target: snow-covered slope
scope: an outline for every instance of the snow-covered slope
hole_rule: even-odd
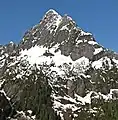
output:
[[[116,101],[118,97],[118,54],[109,50],[98,44],[92,34],[84,31],[76,25],[76,24],[68,15],[60,16],[57,12],[53,10],[49,10],[44,16],[40,22],[40,23],[33,27],[25,33],[22,41],[17,45],[12,42],[4,46],[0,46],[0,87],[1,91],[0,94],[5,98],[0,97],[0,110],[2,110],[0,117],[1,120],[3,116],[7,118],[13,118],[19,120],[23,118],[27,120],[33,120],[37,119],[42,120],[56,120],[54,119],[63,120],[83,120],[80,115],[85,114],[87,120],[91,119],[95,119],[97,113],[101,114],[103,109],[102,107],[102,103],[108,102],[113,100]],[[10,108],[6,108],[8,104]],[[9,113],[6,115],[5,115],[7,111]],[[5,101],[6,104],[2,105]],[[13,109],[15,109],[13,113]]]

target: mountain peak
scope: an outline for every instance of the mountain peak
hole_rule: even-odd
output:
[[[49,49],[53,47],[58,44],[58,49],[60,49],[62,54],[66,56],[70,56],[71,59],[75,61],[76,60],[84,56],[91,60],[95,60],[100,58],[102,56],[105,56],[106,54],[110,54],[108,55],[112,57],[115,55],[110,55],[111,53],[104,52],[104,48],[96,42],[96,41],[91,33],[87,32],[86,32],[80,28],[78,26],[72,18],[67,15],[62,16],[58,14],[59,13],[52,9],[48,10],[42,19],[39,24],[38,24],[28,31],[26,33],[23,38],[23,42],[21,42],[20,47],[24,49],[29,49],[34,46],[36,46],[36,45],[45,47]],[[99,57],[97,56],[101,56]],[[115,56],[116,58],[116,55]]]
[[[57,11],[53,9],[49,9],[46,13],[47,14],[51,13],[54,14],[58,14],[58,12]]]
[[[54,21],[55,19],[55,17],[61,17],[61,15],[57,14],[59,13],[52,9],[49,9],[45,14],[42,20],[48,19],[50,22],[50,20]],[[53,18],[54,18],[54,19],[53,20]]]
[[[95,120],[97,115],[100,120],[102,115],[108,115],[108,117],[102,117],[108,120],[109,116],[113,112],[113,108],[117,111],[115,107],[110,106],[108,110],[109,114],[102,111],[107,111],[108,106],[104,110],[103,106],[104,106],[113,100],[114,104],[114,100],[118,102],[118,54],[115,53],[104,48],[104,47],[97,43],[92,34],[85,31],[78,27],[76,23],[67,15],[62,16],[58,14],[54,9],[50,9],[44,16],[40,22],[25,33],[22,41],[17,45],[13,44],[12,42],[4,46],[0,46],[0,120],[3,120],[3,115],[5,119],[14,117],[17,120],[25,119],[32,120],[81,120],[85,119],[88,120],[89,118]],[[112,120],[113,116],[109,119]],[[85,118],[82,118],[84,114]]]

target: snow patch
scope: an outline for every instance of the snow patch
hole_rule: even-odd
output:
[[[97,42],[93,41],[88,41],[89,44],[94,45],[99,44]]]
[[[92,67],[98,69],[103,68],[103,64],[106,64],[106,61],[109,67],[109,69],[111,69],[113,65],[112,64],[110,58],[106,57],[104,57],[98,60],[99,61],[95,61],[92,63]]]
[[[54,14],[58,15],[58,14],[54,9],[50,9],[46,12],[46,16],[49,12],[52,12]]]
[[[114,57],[113,60],[112,58],[113,62],[117,64],[118,66],[118,59],[117,61]]]
[[[79,58],[81,59],[76,60],[73,66],[74,66],[74,71],[78,73],[82,73],[86,71],[89,67],[89,63],[90,63],[88,58],[84,57]]]
[[[63,26],[60,30],[69,30],[67,26]]]
[[[87,104],[85,103],[91,104],[91,96],[94,92],[97,96],[97,93],[93,91],[89,92],[85,97],[78,96],[80,95],[75,94],[76,99],[79,101],[84,105]]]
[[[92,35],[92,34],[88,32],[83,32],[85,31],[81,30],[81,36],[88,35]]]
[[[94,56],[95,55],[101,52],[102,50],[103,52],[103,48],[96,48],[94,52]]]

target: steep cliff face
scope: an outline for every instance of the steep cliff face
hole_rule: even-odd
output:
[[[84,31],[80,28],[77,25],[68,15],[61,16],[57,12],[53,10],[49,10],[38,24],[27,31],[23,37],[23,39],[17,46],[12,42],[4,46],[0,45],[0,120],[4,120],[8,118],[11,120],[64,120],[94,120],[98,119],[107,120],[118,120],[118,109],[114,106],[117,106],[118,90],[118,54],[105,48],[96,42],[96,41],[92,34]]]

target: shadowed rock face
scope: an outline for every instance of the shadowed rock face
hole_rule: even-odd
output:
[[[0,45],[0,89],[5,92],[0,92],[0,120],[4,120],[9,117],[10,120],[75,120],[83,120],[84,115],[86,120],[94,120],[97,112],[101,115],[100,111],[106,111],[101,107],[108,102],[113,100],[117,101],[118,95],[118,74],[117,76],[118,71],[117,66],[118,54],[112,51],[108,50],[96,42],[96,41],[92,34],[84,31],[76,25],[76,23],[68,15],[60,16],[57,12],[53,10],[49,10],[44,16],[40,22],[25,33],[21,42],[17,45],[12,42],[4,46]],[[12,116],[11,112],[13,108],[15,112]],[[28,110],[33,114],[27,115]],[[103,118],[97,117],[101,120]],[[10,100],[6,97],[8,96]],[[12,107],[12,103],[14,104]]]
[[[78,47],[74,47],[74,49],[72,51],[71,56],[72,60],[76,60],[82,57],[83,56],[84,56],[90,59],[90,61],[93,57],[93,53],[94,49],[93,46],[86,43],[81,43]]]
[[[0,120],[7,120],[7,117],[12,117],[16,112],[12,106],[10,102],[6,96],[1,90],[0,92]]]

